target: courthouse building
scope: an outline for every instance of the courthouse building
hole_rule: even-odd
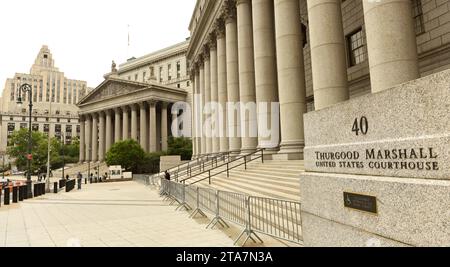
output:
[[[195,136],[193,143],[195,157],[201,154],[246,149],[266,148],[274,157],[298,159],[303,158],[304,136],[303,113],[322,109],[351,98],[383,90],[405,82],[450,68],[450,3],[446,0],[404,0],[400,1],[332,0],[198,0],[190,24],[191,40],[187,54],[190,63],[194,94],[201,94],[202,103],[213,101],[225,106],[226,102],[280,102],[279,125],[271,125],[280,129],[281,139],[275,143],[266,142],[264,137],[236,136],[247,128],[252,119],[244,112],[234,114],[234,118],[226,118],[223,127],[223,132],[210,138],[201,133],[208,115],[194,114],[193,127]]]
[[[76,104],[79,100],[86,96],[89,90],[85,81],[69,79],[55,67],[55,63],[51,52],[47,46],[43,46],[40,51],[31,69],[29,74],[23,73],[16,73],[13,78],[7,79],[3,92],[1,102],[1,117],[0,124],[1,134],[0,151],[5,151],[8,145],[12,145],[9,139],[13,132],[22,128],[28,128],[29,122],[28,97],[28,93],[22,93],[22,100],[23,104],[20,106],[16,103],[19,96],[18,86],[26,83],[31,85],[32,89],[33,112],[32,113],[32,130],[42,132],[51,136],[60,138],[64,135],[66,144],[70,144],[75,137],[80,137],[80,128],[78,112],[79,110]]]
[[[78,105],[80,109],[81,131],[80,162],[103,162],[107,153],[113,144],[122,140],[133,139],[139,142],[144,150],[148,152],[165,151],[168,147],[168,137],[173,134],[171,130],[173,124],[181,113],[172,114],[172,108],[175,103],[191,101],[191,85],[186,57],[189,40],[138,58],[131,58],[117,69],[113,61],[111,72],[105,75],[105,81],[84,98]],[[190,125],[185,125],[177,123],[178,134],[187,132],[186,136],[190,135]]]

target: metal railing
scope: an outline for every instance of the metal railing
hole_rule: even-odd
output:
[[[190,184],[192,185],[196,184],[205,180],[208,180],[211,185],[211,178],[219,175],[223,173],[227,173],[228,178],[230,174],[230,171],[241,166],[245,166],[245,170],[247,170],[247,164],[253,161],[260,159],[262,160],[262,163],[264,163],[264,153],[265,149],[259,149],[257,150],[242,156],[238,156],[232,160],[229,159],[228,161],[221,165],[216,164],[215,168],[210,169],[193,175],[191,174],[189,177],[182,180],[180,182],[185,184],[187,180],[188,181],[196,177],[207,174],[207,176]],[[260,155],[256,154],[260,153]]]
[[[302,223],[301,218],[301,203],[288,200],[277,199],[249,196],[244,194],[207,189],[178,183],[170,181],[161,178],[161,194],[175,202],[179,203],[177,210],[183,207],[187,210],[193,210],[189,217],[194,218],[197,214],[206,217],[205,213],[213,215],[213,218],[206,228],[214,228],[218,223],[223,227],[229,227],[227,222],[233,223],[245,227],[235,241],[235,244],[245,237],[243,244],[244,246],[250,238],[254,242],[264,242],[257,234],[264,234],[278,239],[300,244],[303,242],[301,227]]]

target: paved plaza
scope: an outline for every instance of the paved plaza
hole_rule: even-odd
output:
[[[65,247],[70,246],[105,247],[193,247],[228,247],[233,246],[233,239],[220,230],[206,230],[205,225],[197,220],[189,219],[187,212],[175,211],[175,206],[171,206],[161,200],[156,192],[140,184],[132,182],[125,183],[85,185],[82,191],[68,193],[50,194],[7,207],[2,205],[0,209],[0,247]]]
[[[140,247],[233,247],[234,239],[240,234],[241,228],[233,225],[227,229],[204,229],[211,219],[205,218],[190,219],[188,213],[184,211],[175,211],[176,206],[171,206],[160,198],[156,190],[135,182],[126,182],[122,183],[109,183],[84,185],[82,190],[68,193],[50,194],[20,203],[0,207],[0,247]],[[275,247],[298,246],[276,240],[262,235],[263,244],[246,243],[247,246],[266,246]]]

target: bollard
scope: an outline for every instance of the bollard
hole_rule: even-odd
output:
[[[87,185],[87,178],[85,178],[85,185]]]
[[[93,182],[93,179],[92,178],[88,178],[90,179],[90,184],[94,183]]]
[[[82,180],[83,179],[78,179],[78,190],[81,190]]]
[[[5,187],[4,192],[4,205],[9,205],[10,203],[10,191],[9,187]]]
[[[54,191],[53,189],[54,194],[57,194],[58,192],[58,182],[54,182]]]
[[[32,193],[33,197],[37,197],[38,195],[36,187],[36,184],[33,184],[33,192]]]
[[[24,200],[24,195],[23,186],[19,186],[18,189],[19,198],[19,202]]]
[[[23,200],[24,200],[28,199],[27,190],[27,185],[23,185],[22,188]]]
[[[13,187],[13,200],[12,202],[14,203],[18,203],[18,187]]]

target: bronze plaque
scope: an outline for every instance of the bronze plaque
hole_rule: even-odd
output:
[[[351,193],[344,192],[344,204],[346,208],[349,208],[357,210],[375,214],[378,214],[377,205],[377,201],[376,197],[370,196]]]

